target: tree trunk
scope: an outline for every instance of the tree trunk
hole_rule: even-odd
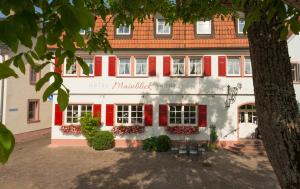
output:
[[[260,22],[253,23],[248,29],[248,35],[253,73],[253,80],[258,119],[258,128],[262,136],[262,138],[267,154],[280,184],[282,188],[291,189],[300,189],[300,122],[299,115],[292,78],[291,65],[288,52],[287,41],[281,41],[279,32],[272,28],[276,21],[271,21],[271,23],[267,23],[266,18],[261,18]]]
[[[300,0],[284,0],[285,3],[299,10],[300,10]]]

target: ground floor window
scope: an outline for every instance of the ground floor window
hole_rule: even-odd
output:
[[[293,63],[292,66],[292,77],[294,82],[300,82],[300,64],[297,64]]]
[[[39,100],[28,100],[28,107],[27,120],[30,124],[30,122],[35,122],[39,121]]]
[[[197,122],[196,117],[196,106],[194,105],[170,105],[169,108],[169,124],[172,125],[185,125],[196,126]]]
[[[126,126],[127,125],[143,125],[143,114],[144,116],[143,109],[143,105],[117,105],[117,124]]]
[[[239,118],[240,118],[239,122],[242,123],[252,123],[257,124],[257,122],[256,107],[253,105],[244,105],[240,107],[239,114]]]
[[[68,105],[67,109],[66,113],[67,112],[65,123],[70,124],[78,124],[80,119],[80,117],[84,116],[87,113],[92,113],[92,105]]]

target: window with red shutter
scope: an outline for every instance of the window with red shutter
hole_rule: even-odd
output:
[[[221,76],[226,76],[226,56],[219,56],[218,59],[218,75]]]
[[[206,127],[207,125],[207,106],[205,105],[198,105],[198,127]]]
[[[93,104],[93,117],[99,119],[99,127],[101,124],[101,104]]]
[[[61,127],[63,120],[63,113],[60,108],[58,104],[55,104],[55,118],[54,125],[60,125]]]
[[[102,76],[102,57],[100,56],[96,56],[94,60],[95,62],[94,61],[95,66],[94,70],[95,68],[95,74],[93,75],[98,76]]]
[[[204,58],[204,76],[211,76],[211,56],[204,56],[203,60]]]
[[[116,57],[115,56],[111,56],[109,57],[108,74],[110,76],[115,76],[116,74]]]
[[[58,64],[59,62],[58,57],[55,57],[55,61],[54,59],[55,63],[54,61],[55,66],[54,71],[60,75],[61,75],[62,71],[61,68],[61,64],[59,67]]]
[[[114,124],[114,105],[112,104],[107,104],[106,107],[106,126],[113,126]]]
[[[170,65],[171,67],[170,63],[171,59],[170,56],[164,56],[163,59],[163,76],[170,76]]]
[[[144,107],[144,120],[145,118],[144,122],[145,126],[152,126],[153,124],[153,105],[151,104],[145,104]]]
[[[148,58],[149,64],[148,63],[149,72],[149,76],[156,76],[156,57],[155,56],[151,56]]]
[[[167,126],[168,124],[168,114],[167,116],[168,112],[168,108],[167,104],[160,104],[159,107],[159,126]]]

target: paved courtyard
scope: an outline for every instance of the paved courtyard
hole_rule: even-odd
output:
[[[67,188],[82,189],[96,188],[113,189],[182,189],[199,189],[203,188],[212,189],[242,189],[252,188],[273,189],[280,188],[267,158],[262,156],[247,156],[241,157],[226,151],[220,151],[216,153],[208,153],[206,159],[212,163],[211,166],[203,165],[202,161],[183,158],[177,158],[169,153],[149,153],[138,150],[127,150],[117,149],[105,151],[95,151],[87,147],[69,147],[49,148],[48,145],[50,141],[49,137],[18,144],[17,145],[8,163],[3,166],[0,164],[0,189],[33,189],[37,188],[44,189],[63,189]]]

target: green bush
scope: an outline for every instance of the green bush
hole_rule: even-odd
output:
[[[86,116],[81,117],[80,120],[81,129],[82,133],[86,138],[88,142],[89,146],[91,146],[91,144],[92,140],[96,133],[100,130],[99,123],[100,122],[99,119],[95,118],[94,119],[90,112],[84,115]]]
[[[114,137],[112,133],[108,131],[98,131],[94,136],[92,139],[92,148],[94,148],[96,150],[105,150],[110,149],[114,147]]]
[[[216,131],[216,127],[215,126],[211,126],[210,129],[210,142],[212,143],[216,143],[218,139],[218,136]]]
[[[169,150],[171,146],[171,142],[170,138],[166,135],[162,135],[158,137],[151,137],[147,139],[143,140],[142,145],[143,150],[150,151],[164,152]]]

